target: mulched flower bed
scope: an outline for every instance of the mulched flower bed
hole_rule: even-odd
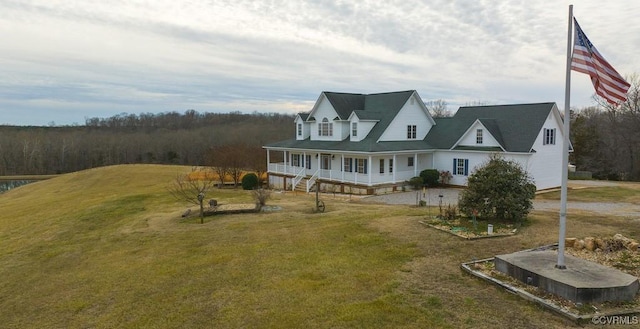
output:
[[[445,220],[438,218],[428,218],[419,222],[423,223],[422,224],[465,239],[476,239],[501,237],[513,235],[517,233],[517,228],[512,224],[493,224],[492,234],[488,234],[488,225],[491,224],[484,221],[478,221],[475,227],[472,220],[465,218],[458,218],[450,220]]]

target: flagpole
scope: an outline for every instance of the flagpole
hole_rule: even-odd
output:
[[[571,69],[572,36],[573,14],[573,5],[569,5],[568,31],[567,44],[566,73],[565,98],[564,110],[562,155],[561,182],[561,198],[559,226],[558,257],[555,267],[559,269],[566,269],[564,256],[565,248],[566,225],[567,209],[567,195],[568,173],[568,160],[569,144],[570,122],[570,91]]]

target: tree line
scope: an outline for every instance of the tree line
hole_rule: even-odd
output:
[[[87,118],[84,126],[39,127],[27,126],[0,126],[0,175],[49,174],[65,173],[108,165],[144,163],[189,165],[198,166],[214,165],[222,160],[241,153],[246,164],[257,168],[246,168],[253,170],[266,170],[266,158],[261,145],[293,137],[293,115],[230,112],[232,113],[200,113],[190,110],[182,114],[175,112],[156,114],[121,114],[108,118]]]
[[[0,126],[0,175],[47,174],[65,173],[107,165],[141,163],[172,164],[215,167],[228,176],[239,179],[240,170],[266,171],[266,153],[261,147],[268,143],[293,137],[293,115],[269,113],[244,114],[240,112],[220,113],[201,113],[189,109],[185,113],[171,112],[156,114],[151,113],[131,114],[123,113],[107,118],[86,118],[84,126],[52,126],[48,127]],[[594,95],[595,106],[571,110],[571,139],[573,150],[569,160],[581,171],[590,171],[596,179],[640,181],[640,79],[635,75],[628,79],[631,83],[627,101],[619,105],[613,106]],[[445,100],[438,100],[425,104],[435,116],[450,116]],[[280,154],[273,154],[273,161],[281,161]]]
[[[594,178],[600,179],[640,181],[640,78],[636,74],[628,79],[631,84],[627,100],[616,106],[610,104],[600,97],[594,97],[597,106],[589,107],[571,111],[571,132],[570,137],[573,147],[573,151],[570,155],[571,164],[576,165],[577,170],[588,171],[592,172]]]

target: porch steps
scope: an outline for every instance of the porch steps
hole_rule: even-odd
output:
[[[307,181],[310,180],[306,177],[305,177],[300,180],[300,182],[295,186],[294,190],[300,192],[304,192],[304,193],[308,192],[306,190]],[[312,186],[311,187],[309,192],[315,192],[316,185],[315,184]]]

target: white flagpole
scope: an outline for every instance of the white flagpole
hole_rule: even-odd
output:
[[[559,227],[558,256],[557,263],[555,267],[559,269],[566,269],[564,256],[565,248],[566,225],[567,209],[567,195],[568,173],[568,156],[569,148],[570,118],[570,91],[571,69],[572,37],[573,15],[573,5],[569,5],[568,35],[567,40],[566,78],[563,131],[563,142],[562,146],[563,150],[562,158],[561,193],[560,218]]]

